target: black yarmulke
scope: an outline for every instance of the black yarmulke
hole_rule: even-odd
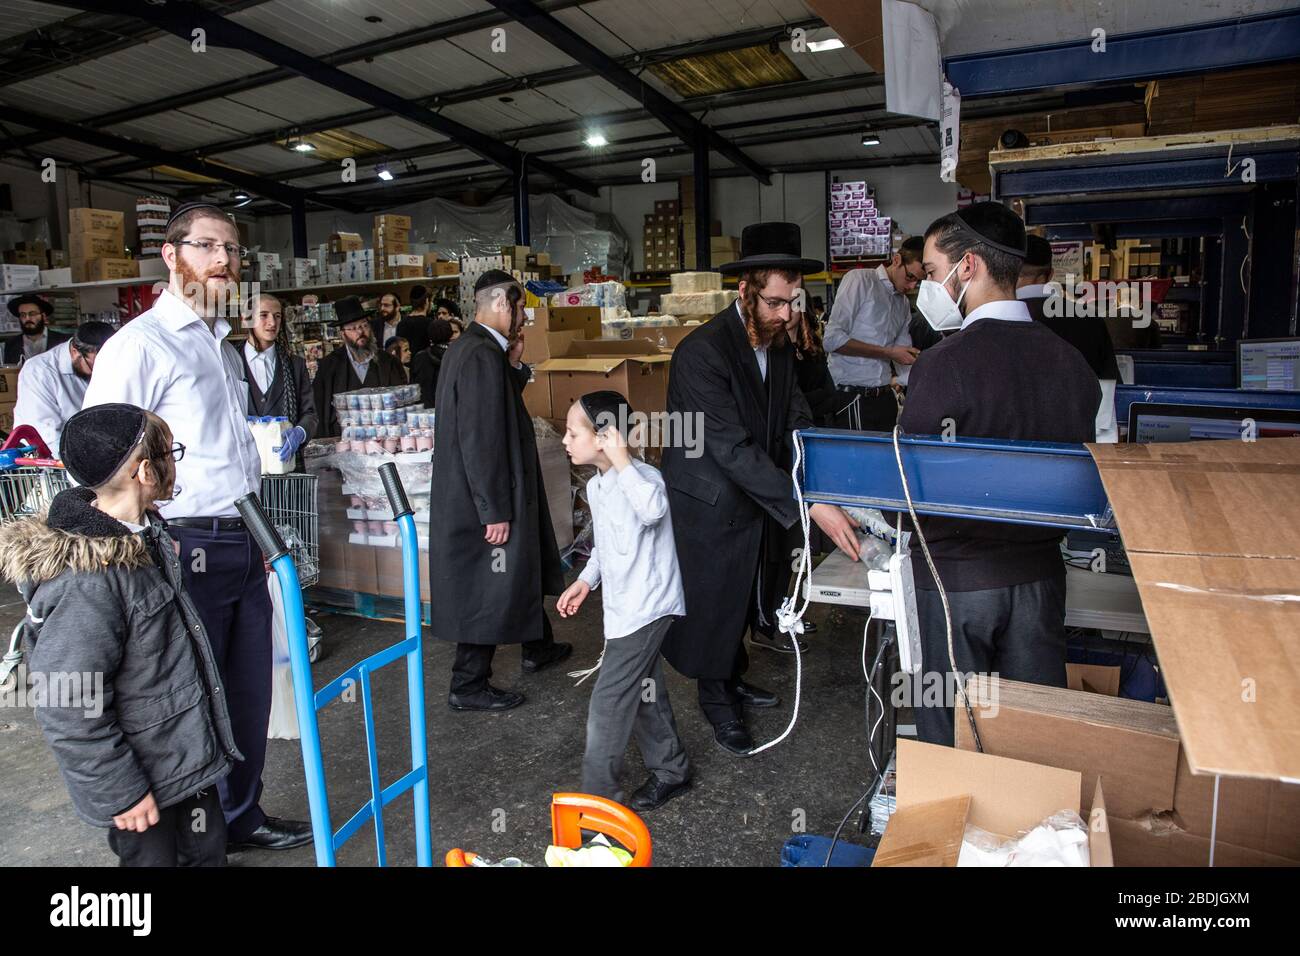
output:
[[[483,274],[475,284],[474,291],[476,293],[490,287],[519,282],[511,274],[502,270],[492,269]]]
[[[1044,238],[1036,235],[1027,235],[1026,240],[1026,247],[1025,264],[1030,266],[1045,267],[1052,265],[1052,251],[1050,242]]]
[[[595,429],[600,431],[612,424],[628,429],[633,411],[629,403],[620,393],[610,390],[603,390],[584,394],[579,401]],[[626,441],[626,433],[621,432]]]
[[[68,419],[61,433],[59,455],[68,473],[78,484],[93,489],[109,481],[123,465],[144,434],[146,419],[146,411],[136,406],[120,403],[111,403],[91,407],[78,412]]]

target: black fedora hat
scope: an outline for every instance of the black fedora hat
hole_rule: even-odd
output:
[[[359,297],[355,296],[346,296],[334,302],[335,323],[339,328],[360,320],[369,321],[374,311],[364,308]]]
[[[763,222],[746,226],[742,231],[740,247],[741,256],[739,260],[718,267],[718,271],[725,275],[736,275],[754,269],[783,269],[804,274],[820,272],[823,268],[823,262],[801,257],[801,232],[798,224],[787,222]]]
[[[19,315],[18,309],[23,305],[36,304],[41,311],[43,315],[47,317],[53,314],[54,310],[53,305],[42,297],[32,294],[25,294],[12,299],[7,304],[8,310],[16,319]]]

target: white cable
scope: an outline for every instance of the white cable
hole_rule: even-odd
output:
[[[892,433],[893,444],[896,460],[909,514],[926,562],[940,596],[944,612],[947,648],[950,667],[956,681],[958,698],[967,714],[976,747],[979,752],[983,752],[982,744],[974,719],[973,711],[964,691],[964,680],[956,665],[953,643],[951,612],[946,593],[935,566],[911,498],[910,491],[902,461],[899,440],[899,428],[896,423]]]
[[[871,620],[870,611],[864,629],[862,652],[862,669],[869,693],[875,696],[880,705],[880,710],[875,725],[869,728],[868,743],[868,750],[874,771],[878,776],[881,772],[874,753],[874,742],[875,734],[883,721],[884,711],[884,701],[874,687],[867,665],[866,659],[867,655],[868,631]]]
[[[800,706],[802,670],[799,634],[803,633],[802,619],[810,602],[809,597],[805,596],[802,607],[796,610],[803,578],[806,572],[811,577],[810,536],[810,521],[809,510],[802,493],[799,471],[803,460],[802,440],[797,430],[792,432],[795,458],[791,473],[799,509],[803,543],[793,593],[785,598],[777,612],[778,631],[789,635],[793,645],[796,659],[796,679],[794,705],[788,725],[778,737],[749,751],[747,756],[754,756],[778,744],[789,735],[796,723]]]

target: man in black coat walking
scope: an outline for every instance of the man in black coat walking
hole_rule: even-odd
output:
[[[370,314],[364,310],[358,297],[349,296],[335,302],[336,320],[344,343],[322,359],[319,363],[313,383],[314,403],[322,437],[337,437],[341,435],[341,425],[332,401],[335,394],[357,390],[366,387],[384,387],[407,384],[407,375],[399,360],[376,345],[372,332]]]
[[[521,363],[524,289],[507,273],[492,269],[477,282],[475,290],[476,321],[448,348],[438,377],[429,541],[430,583],[434,638],[457,643],[448,702],[452,710],[501,711],[523,704],[524,696],[489,684],[496,645],[522,643],[522,670],[531,673],[569,657],[572,645],[555,642],[543,605],[543,594],[559,595],[564,589],[563,574],[544,489],[532,421],[522,401],[522,390],[531,374]]]
[[[791,560],[784,552],[785,532],[800,520],[790,473],[793,430],[812,427],[810,410],[795,380],[794,355],[785,330],[792,308],[802,309],[801,274],[820,271],[822,263],[800,257],[800,229],[791,223],[760,223],[743,229],[740,260],[720,268],[723,273],[740,275],[740,298],[678,344],[670,366],[668,412],[702,420],[703,449],[670,442],[662,461],[688,612],[673,625],[663,645],[664,655],[678,671],[697,680],[700,706],[714,727],[716,741],[731,753],[746,754],[755,746],[744,721],[742,706],[772,707],[779,703],[777,696],[743,681],[748,660],[744,645],[745,631],[767,625],[761,599],[777,562]],[[856,540],[850,520],[835,506],[819,504],[812,507],[811,515],[835,542],[856,559]]]

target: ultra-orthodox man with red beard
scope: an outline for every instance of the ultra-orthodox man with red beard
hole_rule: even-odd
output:
[[[713,726],[717,742],[731,753],[746,754],[755,745],[745,723],[743,707],[776,707],[777,696],[743,681],[748,660],[744,644],[745,632],[763,623],[762,586],[780,561],[790,561],[784,532],[800,520],[790,472],[793,456],[792,431],[813,426],[810,409],[794,378],[793,353],[786,330],[793,309],[803,309],[802,275],[822,270],[822,263],[800,256],[800,229],[793,223],[771,222],[746,226],[741,239],[741,260],[720,267],[723,274],[739,275],[739,299],[679,343],[671,361],[667,409],[672,416],[700,416],[704,448],[688,448],[670,441],[663,454],[663,474],[668,488],[675,540],[685,591],[686,616],[674,624],[663,645],[664,655],[678,671],[697,680],[700,706]],[[812,517],[837,545],[857,559],[856,539],[849,519],[836,506],[819,504],[811,508]]]

